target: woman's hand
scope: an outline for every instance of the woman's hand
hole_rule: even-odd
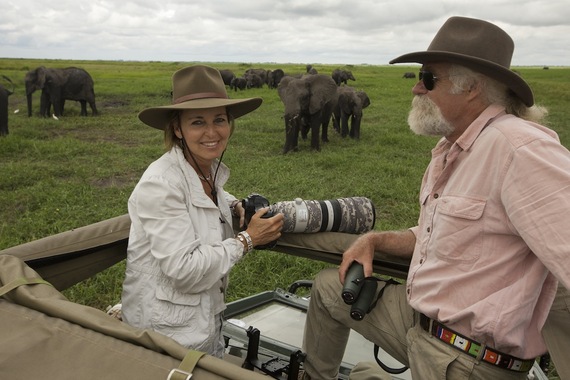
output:
[[[267,244],[276,240],[281,236],[281,231],[283,227],[284,219],[284,214],[279,213],[269,218],[262,218],[270,208],[266,207],[258,210],[252,217],[247,227],[246,231],[251,237],[254,247]],[[243,218],[246,216],[242,206],[243,214]],[[242,221],[242,217],[240,217],[240,227]]]
[[[241,201],[234,201],[234,203],[230,207],[232,211],[233,216],[239,217],[239,227],[242,228],[245,224],[245,210],[243,206]]]

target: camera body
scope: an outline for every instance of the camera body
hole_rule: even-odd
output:
[[[269,202],[266,198],[261,195],[256,193],[249,194],[249,196],[242,200],[242,206],[245,211],[245,225],[246,229],[253,215],[262,208],[269,207]],[[257,249],[268,249],[272,248],[277,244],[277,240],[272,242],[265,245],[254,247]],[[264,218],[269,218],[275,215],[275,212],[270,209],[261,217]]]
[[[254,214],[261,209],[270,206],[269,201],[265,197],[261,195],[256,193],[252,193],[246,198],[242,200],[242,206],[245,211],[245,215],[246,227],[249,222]],[[276,214],[270,209],[267,213],[262,216],[262,218],[270,218]]]
[[[341,295],[346,304],[351,305],[350,316],[355,320],[359,321],[363,319],[365,315],[371,310],[374,304],[374,299],[378,285],[377,280],[373,277],[365,277],[362,265],[356,261],[351,264],[346,275],[344,284]]]

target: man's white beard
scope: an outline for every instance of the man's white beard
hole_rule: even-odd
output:
[[[412,103],[412,108],[408,117],[408,123],[412,131],[418,135],[435,136],[447,136],[454,132],[454,127],[448,122],[444,118],[439,109],[431,100],[424,96],[414,96]]]

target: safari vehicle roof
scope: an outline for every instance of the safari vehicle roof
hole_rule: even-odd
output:
[[[0,254],[6,254],[18,257],[35,270],[46,280],[53,284],[59,290],[63,290],[104,270],[126,258],[130,221],[128,213],[120,216],[2,250]],[[324,232],[313,234],[289,233],[283,235],[272,250],[292,255],[340,265],[343,251],[356,239],[356,235],[333,232]],[[407,261],[378,252],[375,257],[374,268],[376,273],[402,278],[406,277],[408,266]]]
[[[123,378],[151,379],[166,378],[166,369],[176,369],[191,352],[170,339],[152,331],[135,329],[109,316],[103,311],[70,302],[59,292],[108,268],[126,258],[130,221],[126,213],[120,216],[9,248],[0,251],[0,291],[0,312],[3,316],[0,332],[4,340],[0,347],[0,378],[10,375],[59,380],[69,378],[100,379],[109,371]],[[286,234],[272,250],[331,263],[340,263],[343,250],[355,239],[355,235],[327,232],[316,234]],[[241,368],[239,364],[205,355],[196,362],[192,379],[254,379],[262,375]],[[377,265],[378,272],[404,277],[408,265],[397,260],[379,259]],[[239,329],[228,333],[239,343]],[[241,308],[240,302],[233,305],[234,311]],[[278,346],[289,347],[279,341]]]
[[[130,222],[129,215],[120,216],[9,248],[0,251],[0,290],[13,282],[20,283],[22,278],[39,278],[50,284],[26,285],[25,281],[0,298],[0,307],[3,317],[0,332],[4,340],[0,347],[0,379],[11,371],[25,372],[28,378],[39,377],[46,379],[84,379],[119,378],[156,379],[156,374],[186,362],[191,350],[186,349],[170,339],[152,331],[135,329],[109,316],[105,312],[70,302],[61,295],[60,291],[91,277],[126,258]],[[339,265],[344,250],[356,239],[356,235],[332,232],[311,234],[283,234],[273,251]],[[204,354],[195,364],[193,378],[199,380],[222,379],[245,379],[268,378],[244,369],[234,364]],[[374,272],[400,278],[406,278],[409,262],[376,251],[374,262]],[[249,309],[248,300],[238,301],[228,305],[228,310],[235,315],[242,309]],[[539,379],[547,379],[539,369],[535,372]],[[169,379],[184,378],[181,373],[174,373]],[[270,342],[274,346],[289,347],[282,342]],[[239,331],[235,329],[235,337],[239,341]],[[286,294],[284,298],[290,301],[292,295]],[[262,293],[252,298],[266,297]],[[272,292],[272,298],[280,292]]]

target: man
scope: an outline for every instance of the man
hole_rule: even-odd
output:
[[[426,51],[402,55],[389,63],[421,62],[420,80],[413,88],[414,99],[408,121],[412,130],[418,134],[443,136],[434,149],[422,182],[419,197],[421,207],[418,225],[403,231],[371,232],[361,236],[344,254],[339,270],[323,270],[314,282],[305,330],[303,348],[306,353],[305,378],[335,380],[351,327],[409,367],[414,379],[525,379],[534,359],[547,351],[541,332],[556,293],[558,280],[566,288],[570,288],[570,235],[567,228],[570,209],[570,152],[560,144],[555,132],[536,123],[545,115],[545,110],[534,105],[533,93],[527,83],[509,68],[514,46],[512,39],[500,28],[485,21],[453,16],[443,25]],[[340,294],[347,271],[353,262],[362,263],[365,276],[372,276],[372,261],[375,250],[412,259],[406,285],[378,285],[383,291],[375,307],[360,321],[353,320]]]

